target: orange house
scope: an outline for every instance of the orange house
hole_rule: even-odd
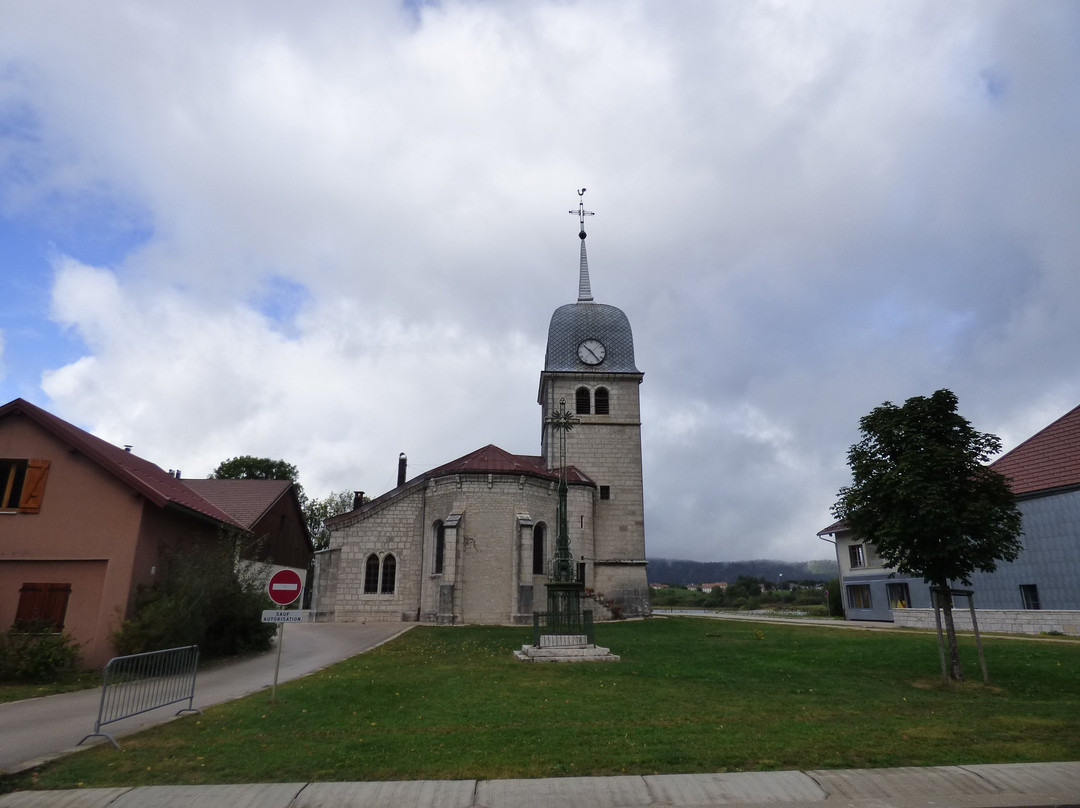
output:
[[[170,473],[124,449],[113,445],[19,398],[0,408],[0,631],[21,620],[46,619],[69,633],[80,646],[82,665],[100,667],[114,655],[110,637],[129,613],[137,586],[153,584],[166,570],[168,556],[217,539],[222,528],[249,530],[252,522],[244,523]],[[274,481],[264,496],[275,498],[260,512],[275,512],[274,525],[291,528],[292,540],[275,534],[270,561],[305,569],[311,554],[311,544],[301,515],[299,533],[295,531],[296,514],[286,516],[290,503],[298,513],[295,493],[286,481]]]

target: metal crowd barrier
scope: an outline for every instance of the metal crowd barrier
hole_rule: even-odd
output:
[[[104,725],[148,711],[187,700],[187,707],[181,708],[176,715],[187,712],[202,713],[192,706],[198,661],[198,646],[183,647],[112,658],[104,668],[102,694],[94,731],[83,738],[79,744],[93,737],[105,737],[119,750],[119,743],[110,735],[100,730]]]

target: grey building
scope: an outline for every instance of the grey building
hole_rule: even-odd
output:
[[[1008,478],[1023,518],[1023,550],[1015,562],[1001,563],[994,573],[974,573],[969,589],[973,590],[981,628],[990,630],[1045,631],[1080,634],[1080,407],[1077,407],[993,462],[990,466]],[[819,536],[835,543],[847,619],[892,621],[904,625],[925,625],[931,607],[929,587],[919,578],[906,577],[883,565],[871,546],[839,522],[819,531]]]

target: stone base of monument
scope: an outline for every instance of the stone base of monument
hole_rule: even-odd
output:
[[[620,656],[611,653],[609,649],[589,643],[586,634],[548,634],[539,636],[539,645],[524,645],[521,649],[513,652],[516,658],[525,662],[563,662],[620,661]]]

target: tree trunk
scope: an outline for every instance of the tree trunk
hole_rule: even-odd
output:
[[[943,588],[941,595],[942,610],[946,631],[949,665],[949,678],[954,681],[962,682],[964,678],[959,652],[952,611],[952,597],[947,588]]]

